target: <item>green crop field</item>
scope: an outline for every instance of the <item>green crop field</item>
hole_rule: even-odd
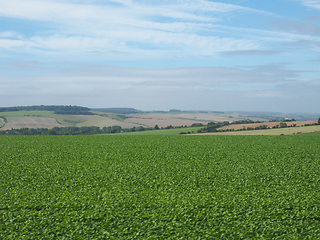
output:
[[[138,131],[132,132],[128,132],[120,133],[118,134],[125,135],[178,135],[182,133],[185,134],[189,133],[189,134],[193,133],[197,133],[197,131],[204,127],[187,127],[185,128],[176,128],[170,129],[152,130]]]
[[[127,135],[62,136],[0,136],[0,239],[320,239],[320,133],[285,136],[133,136]]]

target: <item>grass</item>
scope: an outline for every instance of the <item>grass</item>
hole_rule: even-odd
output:
[[[290,136],[140,136],[116,135],[76,136],[0,136],[0,239],[320,239],[320,191],[320,133]]]
[[[54,113],[53,118],[59,123],[65,126],[76,126],[76,124],[82,123],[86,121],[77,116],[71,115],[55,114]]]
[[[4,126],[5,124],[4,120],[1,118],[0,119],[0,128]]]
[[[0,116],[9,117],[22,117],[26,116],[39,117],[53,117],[53,111],[11,111],[9,112],[0,112]]]
[[[189,127],[185,128],[177,128],[169,129],[153,130],[149,130],[132,132],[128,132],[120,133],[122,135],[178,135],[183,132],[184,133],[197,133],[198,130],[202,128],[203,127]]]
[[[100,112],[92,112],[100,116],[109,118],[115,120],[122,122],[124,121],[125,117],[123,117],[119,114],[108,113]]]

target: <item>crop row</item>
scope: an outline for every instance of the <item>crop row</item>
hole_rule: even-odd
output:
[[[0,239],[195,239],[242,239],[246,238],[259,239],[320,239],[320,134],[291,136],[123,136],[119,135],[73,136],[0,136]]]

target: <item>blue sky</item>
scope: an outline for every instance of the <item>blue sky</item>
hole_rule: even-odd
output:
[[[320,0],[227,0],[223,1],[195,0],[111,0],[0,0],[0,106],[6,106],[51,104],[76,105],[91,107],[132,107],[143,110],[166,110],[174,108],[190,110],[308,112],[319,113],[320,89]]]

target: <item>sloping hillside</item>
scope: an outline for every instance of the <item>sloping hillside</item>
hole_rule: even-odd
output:
[[[26,128],[46,128],[61,127],[61,126],[54,118],[46,117],[31,117],[25,116],[27,117],[8,117],[7,120],[8,122],[0,129],[3,130],[17,129]]]
[[[87,126],[97,126],[101,128],[111,126],[119,126],[123,128],[128,128],[137,127],[141,124],[137,124],[125,122],[120,118],[111,114],[97,115],[82,115],[60,114],[56,114],[52,111],[14,111],[10,112],[1,112],[0,116],[5,119],[0,118],[0,130],[16,129],[27,128],[47,128],[49,129],[55,127],[67,127],[74,126],[78,127]]]

